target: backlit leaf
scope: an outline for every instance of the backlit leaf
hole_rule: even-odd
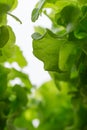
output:
[[[51,71],[59,71],[58,64],[58,59],[59,51],[61,44],[63,44],[65,42],[64,39],[61,39],[57,38],[57,36],[51,32],[47,30],[47,31],[44,36],[45,37],[43,37],[40,39],[33,40],[33,52],[35,56],[44,62],[44,66],[46,70]]]
[[[46,0],[40,0],[37,7],[33,9],[31,17],[32,22],[35,22],[38,18],[40,14],[40,12]]]
[[[8,62],[12,63],[13,62],[17,62],[20,67],[25,67],[27,64],[27,62],[25,58],[22,53],[22,52],[19,47],[15,45],[14,50],[14,54],[10,59],[9,57]]]

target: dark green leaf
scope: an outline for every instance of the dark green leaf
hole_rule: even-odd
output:
[[[14,52],[15,49],[15,36],[13,30],[11,29],[11,27],[8,26],[5,27],[8,29],[8,32],[9,32],[9,38],[7,42],[3,48],[1,48],[2,56],[0,56],[0,62],[3,62],[6,61],[7,59],[13,56],[14,54],[13,52]],[[3,37],[4,37],[4,36]],[[7,36],[6,36],[7,37]],[[5,39],[5,38],[4,38]],[[9,51],[10,50],[10,51]]]
[[[40,9],[36,8],[32,11],[32,17],[31,18],[32,22],[34,22],[38,19],[39,15],[39,10]]]
[[[7,88],[7,76],[9,72],[9,70],[0,65],[0,96],[3,95]],[[4,82],[3,83],[3,81],[4,81]]]
[[[8,41],[9,39],[9,34],[8,27],[6,26],[1,26],[0,29],[0,48],[3,48]]]
[[[87,26],[87,7],[85,6],[83,6],[82,9],[82,17],[81,17],[77,27],[74,33],[76,37],[76,38],[81,39],[85,39],[83,38],[87,37],[87,28],[86,30]]]
[[[7,12],[10,8],[8,7],[10,6],[4,3],[0,3],[0,15],[4,13],[8,13]]]
[[[69,6],[65,6],[62,10],[61,12],[56,15],[57,23],[61,25],[65,26],[69,29],[68,30],[73,30],[75,27],[78,21],[80,14],[80,10],[77,6],[71,5],[67,5]],[[58,20],[57,18],[58,16]],[[69,32],[70,31],[68,31],[68,32]]]
[[[27,103],[28,99],[27,97],[27,93],[25,89],[22,87],[18,85],[16,85],[13,87],[13,91],[16,95],[16,100],[15,101],[17,106],[15,106],[21,108],[21,106],[25,107]]]
[[[5,0],[0,0],[0,4],[5,4],[8,8],[8,10],[14,10],[12,9],[16,8],[18,1],[16,0],[7,0],[9,1]]]

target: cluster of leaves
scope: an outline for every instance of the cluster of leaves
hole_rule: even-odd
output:
[[[44,68],[49,72],[55,83],[58,88],[59,89],[63,89],[60,85],[61,82],[65,82],[68,83],[69,94],[72,96],[71,100],[73,104],[74,108],[73,111],[76,113],[77,117],[75,115],[75,122],[74,122],[72,127],[70,128],[66,128],[66,130],[86,130],[87,128],[87,122],[86,118],[87,112],[87,80],[86,82],[87,71],[87,28],[86,30],[87,24],[87,1],[85,0],[82,1],[80,0],[40,0],[37,4],[35,8],[32,12],[32,20],[34,23],[43,12],[51,21],[52,25],[51,29],[40,27],[36,27],[36,32],[32,35],[33,41],[33,54],[39,59],[44,62]],[[50,8],[50,13],[46,10]]]
[[[14,120],[27,108],[28,98],[28,96],[27,96],[30,92],[31,84],[27,75],[22,72],[19,71],[13,68],[7,69],[9,68],[6,68],[1,65],[0,66],[0,130],[4,130],[4,128],[8,128],[5,130],[12,130],[10,129],[17,130],[17,129],[13,124]],[[14,85],[10,82],[15,79],[20,79],[22,83],[20,84],[14,84]]]
[[[15,45],[16,39],[15,35],[12,29],[8,24],[7,19],[8,14],[11,16],[21,23],[22,23],[18,18],[11,13],[17,6],[18,0],[0,0],[0,130],[50,130],[86,130],[87,128],[87,118],[86,120],[87,114],[87,83],[86,79],[87,73],[87,49],[86,45],[87,37],[86,23],[87,21],[87,0],[53,0],[41,0],[37,3],[35,8],[32,12],[32,21],[34,22],[38,19],[39,15],[43,13],[51,20],[52,24],[52,28],[48,29],[41,27],[35,27],[36,32],[32,35],[33,39],[33,52],[36,57],[44,62],[44,68],[48,71],[52,78],[52,80],[44,84],[38,88],[34,87],[31,83],[27,74],[25,74],[21,69],[27,65],[26,61],[19,47]],[[20,71],[14,68],[5,68],[5,62],[11,63],[15,62],[20,66]],[[15,80],[19,80],[21,81],[20,85],[19,83],[14,84],[11,82]],[[52,9],[49,14],[47,10],[49,8]]]
[[[53,81],[51,81],[42,85],[39,89],[33,88],[33,86],[30,81],[28,75],[22,72],[22,68],[26,66],[27,64],[26,60],[25,60],[19,47],[15,44],[16,41],[16,37],[12,29],[8,24],[7,20],[7,16],[9,15],[11,16],[21,23],[21,21],[15,16],[11,14],[11,11],[16,8],[17,4],[17,0],[4,0],[0,1],[0,52],[0,130],[33,130],[38,129],[36,130],[53,129],[60,129],[60,130],[71,125],[73,121],[72,106],[70,102],[70,96],[67,96],[66,92],[68,92],[66,90],[62,90],[60,94],[57,90]],[[8,62],[10,64],[14,62],[16,62],[19,66],[20,67],[20,71],[12,67],[8,68],[6,68],[4,64]],[[36,120],[39,121],[39,122],[37,129],[33,123]],[[20,82],[20,83],[13,84],[12,82],[17,80],[21,81]],[[61,124],[62,122],[62,126],[56,124]],[[35,91],[34,92],[34,93],[31,92]],[[50,103],[53,102],[53,104]]]
[[[0,0],[0,130],[19,130],[19,128],[18,128],[13,124],[16,118],[19,117],[22,112],[26,109],[28,101],[28,96],[27,96],[30,92],[31,84],[28,77],[25,73],[23,73],[21,68],[25,67],[27,64],[27,62],[23,56],[21,51],[19,47],[15,44],[16,40],[15,34],[14,33],[12,29],[8,24],[7,18],[8,16],[9,15],[16,19],[16,20],[20,22],[20,20],[15,16],[11,14],[11,11],[16,8],[18,1],[16,0]],[[6,68],[5,65],[6,61],[7,62],[10,64],[14,62],[16,62],[20,67],[20,71],[19,71],[14,68]],[[15,84],[13,85],[11,81],[17,79],[21,81],[21,83],[19,84]],[[22,129],[25,130],[27,129]]]

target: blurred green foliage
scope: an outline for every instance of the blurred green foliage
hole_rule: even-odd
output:
[[[87,0],[80,1],[82,0],[40,0],[36,5],[36,6],[32,12],[31,18],[34,23],[37,20],[42,13],[43,13],[51,20],[52,26],[51,28],[35,27],[35,32],[32,36],[33,40],[33,54],[44,63],[44,69],[49,72],[49,73],[52,78],[52,80],[45,83],[40,86],[34,86],[29,79],[29,76],[22,71],[23,67],[27,66],[27,62],[20,49],[15,43],[16,41],[16,37],[13,31],[11,26],[8,26],[7,20],[7,16],[10,15],[16,20],[21,23],[20,19],[13,15],[12,12],[17,6],[18,2],[17,0],[1,0],[0,3],[0,130],[87,130],[87,79],[86,81],[87,73],[87,32],[86,28],[87,18]],[[8,68],[4,66],[6,62],[10,64],[15,62],[19,65],[20,70],[10,67]],[[12,84],[15,80],[19,80],[20,82]],[[51,9],[50,13],[46,12],[49,8]]]

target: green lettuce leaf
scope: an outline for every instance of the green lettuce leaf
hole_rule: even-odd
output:
[[[60,71],[58,67],[58,59],[59,51],[61,44],[63,44],[65,41],[65,39],[58,38],[57,35],[53,34],[51,31],[47,30],[47,32],[41,37],[36,37],[36,35],[33,35],[33,40],[34,38],[33,43],[33,52],[36,57],[44,62],[44,64],[45,70],[52,71]]]
[[[78,23],[81,12],[80,13],[80,8],[77,7],[79,6],[72,5],[68,5],[66,6],[62,9],[60,13],[56,14],[56,20],[59,25],[62,25],[66,27],[67,32],[70,32],[76,28],[77,23]]]
[[[40,35],[35,35],[39,33],[36,33],[32,35],[33,37],[33,52],[35,56],[39,59],[44,62],[44,66],[45,70],[52,71],[63,72],[65,73],[66,71],[70,71],[73,66],[77,64],[79,58],[81,53],[81,49],[78,45],[77,43],[76,45],[76,41],[69,41],[67,38],[63,37],[59,37],[50,31],[48,29],[47,31],[44,35],[38,34]]]
[[[9,34],[8,27],[6,26],[1,26],[0,29],[0,48],[3,48],[8,41],[9,39]]]
[[[5,32],[5,33],[9,32],[8,36],[9,36],[9,40],[6,33],[6,37],[8,38],[6,39],[7,42],[4,43],[4,41],[3,44],[4,46],[2,48],[0,48],[0,53],[2,54],[0,55],[0,62],[3,62],[8,60],[8,58],[12,57],[15,54],[13,53],[15,49],[15,36],[13,30],[11,29],[11,27],[8,26],[5,26],[7,32]],[[4,35],[3,36],[4,37]],[[5,38],[4,38],[5,39]],[[2,40],[3,41],[3,40]],[[4,45],[5,44],[5,45]]]

